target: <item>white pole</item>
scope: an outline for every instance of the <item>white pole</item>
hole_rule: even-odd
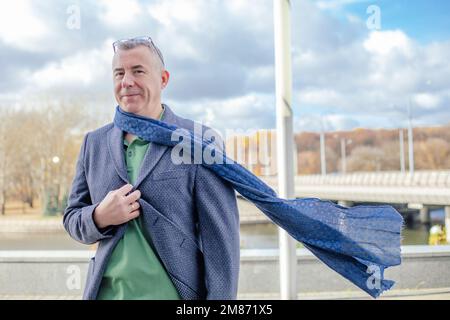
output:
[[[400,152],[400,170],[403,174],[405,171],[405,164],[404,147],[404,139],[403,128],[401,128],[399,132],[399,136]]]
[[[323,119],[321,119],[321,124],[320,143],[320,147],[321,165],[321,173],[322,175],[326,175],[326,164],[325,145],[325,137],[324,128]]]
[[[341,151],[342,169],[342,173],[345,174],[346,172],[346,140],[345,138],[341,138]]]
[[[409,171],[412,175],[414,172],[414,156],[413,137],[412,119],[411,108],[411,101],[409,101],[408,108],[409,125],[408,128],[408,138],[409,158]]]
[[[283,198],[294,198],[294,178],[293,147],[294,143],[293,134],[293,126],[291,102],[292,81],[291,62],[290,31],[290,4],[289,0],[274,0],[274,34],[275,56],[276,98],[277,139],[278,175],[279,196]],[[297,299],[296,276],[296,268],[297,264],[296,253],[296,241],[283,229],[279,228],[280,276],[280,288],[281,300]]]

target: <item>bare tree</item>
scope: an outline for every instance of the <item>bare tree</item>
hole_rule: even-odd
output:
[[[49,194],[56,197],[58,204],[67,193],[70,186],[82,138],[86,130],[87,123],[84,114],[84,108],[76,103],[49,103],[38,108],[24,107],[17,111],[11,112],[6,115],[0,130],[0,203],[4,209],[5,198],[8,193],[15,198],[27,203],[32,207],[36,197],[40,198],[41,203],[45,205]]]
[[[418,169],[423,169],[434,170],[448,168],[450,167],[450,143],[445,140],[441,138],[430,138],[425,141],[421,141],[415,144],[416,165]]]
[[[357,146],[352,152],[347,161],[348,171],[382,171],[382,160],[384,156],[383,152],[380,148],[363,146]]]
[[[297,159],[298,173],[301,174],[316,174],[320,172],[320,157],[318,152],[310,151],[305,151],[298,153]]]
[[[400,147],[398,141],[393,140],[395,141],[387,141],[382,144],[380,148],[383,155],[382,154],[381,163],[381,167],[385,170],[395,171],[396,170],[400,170]]]
[[[16,151],[14,147],[16,142],[14,135],[14,129],[17,124],[16,121],[18,120],[13,118],[13,113],[7,108],[3,108],[2,115],[2,124],[0,127],[0,209],[1,215],[5,215],[6,211],[6,204],[7,198],[9,194],[12,181],[11,169],[14,165],[13,156]]]

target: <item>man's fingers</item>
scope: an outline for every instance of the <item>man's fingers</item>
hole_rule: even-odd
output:
[[[125,201],[130,204],[137,201],[139,198],[140,200],[141,192],[138,190],[136,190],[130,194],[129,195],[125,197]]]
[[[117,190],[118,194],[121,196],[125,196],[132,190],[133,186],[131,184],[127,184],[123,186]]]
[[[129,217],[129,221],[130,220],[137,218],[140,214],[140,210],[136,210],[132,212],[131,212],[128,217]]]
[[[140,204],[137,202],[132,202],[134,203],[129,204],[127,208],[128,208],[128,213],[130,213],[134,211],[139,209],[140,208]]]

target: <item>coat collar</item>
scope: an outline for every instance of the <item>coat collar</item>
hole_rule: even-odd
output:
[[[124,132],[116,126],[114,126],[108,133],[108,148],[116,170],[121,179],[126,183],[129,183],[123,146],[123,136]],[[141,183],[151,172],[168,148],[167,146],[151,142],[142,162],[141,168],[134,187],[135,190]],[[164,112],[161,121],[171,124],[175,124],[176,120],[176,116],[173,112],[167,105],[163,104]]]

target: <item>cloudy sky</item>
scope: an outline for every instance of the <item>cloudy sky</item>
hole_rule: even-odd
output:
[[[171,80],[163,95],[163,100],[182,116],[205,122],[219,129],[240,129],[271,128],[275,127],[275,109],[273,0],[150,0],[48,1],[14,0],[0,4],[0,66],[2,73],[0,84],[0,108],[33,103],[43,97],[58,99],[80,99],[100,114],[112,117],[114,106],[111,79],[112,42],[116,39],[149,34],[163,52]],[[450,2],[445,0],[391,0],[375,1],[353,0],[292,0],[292,34],[293,102],[295,131],[318,130],[323,116],[327,130],[353,129],[357,127],[378,128],[392,128],[407,125],[407,103],[411,101],[414,126],[442,125],[450,122],[450,31]],[[379,21],[373,9],[379,9]]]

